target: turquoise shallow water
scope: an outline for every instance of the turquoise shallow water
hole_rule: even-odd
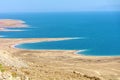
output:
[[[82,53],[86,55],[109,56],[119,56],[120,54],[120,12],[88,12],[90,13],[84,12],[81,12],[77,13],[29,13],[11,14],[1,14],[0,16],[1,20],[2,18],[19,19],[26,21],[26,22],[29,26],[30,27],[26,28],[19,29],[24,31],[14,32],[0,32],[0,35],[4,36],[6,38],[48,38],[71,37],[82,37],[85,39],[77,39],[61,41],[48,42],[38,43],[33,43],[18,45],[17,47],[21,48],[30,49],[55,49],[74,50],[78,50],[85,49],[86,51]]]

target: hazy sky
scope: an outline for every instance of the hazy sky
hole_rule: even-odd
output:
[[[107,11],[116,10],[120,10],[120,0],[0,0],[0,13],[3,12],[69,12],[78,11],[76,12],[81,11]]]

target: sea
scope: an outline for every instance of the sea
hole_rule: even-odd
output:
[[[113,11],[110,12],[53,12],[29,13],[0,13],[0,19],[17,19],[25,21],[28,26],[27,28],[21,28],[9,29],[12,31],[5,31],[7,32],[0,31],[0,37],[3,38],[77,38],[75,39],[66,40],[58,41],[41,42],[33,43],[27,43],[15,46],[22,49],[43,50],[82,50],[84,51],[77,54],[81,54],[91,56],[120,56],[120,12],[115,11],[111,12]]]

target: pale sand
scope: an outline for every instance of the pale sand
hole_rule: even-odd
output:
[[[27,25],[26,25],[24,21],[20,20],[8,19],[0,19],[0,31],[21,31],[19,30],[10,30],[6,28],[25,28],[29,26]]]
[[[5,65],[14,67],[19,70],[20,70],[24,73],[32,80],[120,80],[120,56],[116,57],[97,57],[81,55],[75,54],[78,51],[66,50],[67,51],[59,50],[27,50],[15,48],[14,46],[18,44],[34,42],[45,41],[52,41],[70,39],[68,38],[41,38],[33,39],[35,38],[23,39],[6,39],[0,38],[0,53],[1,57],[0,58],[0,62],[4,63]],[[8,59],[9,62],[7,62],[7,57]]]

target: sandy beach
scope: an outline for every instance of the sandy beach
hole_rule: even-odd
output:
[[[120,80],[120,0],[1,0],[0,3],[0,80]]]
[[[13,72],[13,71],[19,76],[21,75],[28,78],[22,79],[19,80],[23,80],[64,80],[120,80],[120,57],[107,57],[87,56],[78,54],[74,54],[78,51],[67,50],[63,51],[64,50],[27,50],[15,48],[14,46],[18,44],[28,43],[35,42],[52,41],[61,40],[65,40],[70,38],[34,38],[18,39],[14,39],[0,38],[1,45],[0,48],[0,63],[1,63],[5,66],[10,68],[6,70]]]
[[[0,19],[0,31],[19,31],[17,30],[10,30],[6,28],[23,28],[27,27],[27,26],[24,21],[20,20],[8,19]]]

